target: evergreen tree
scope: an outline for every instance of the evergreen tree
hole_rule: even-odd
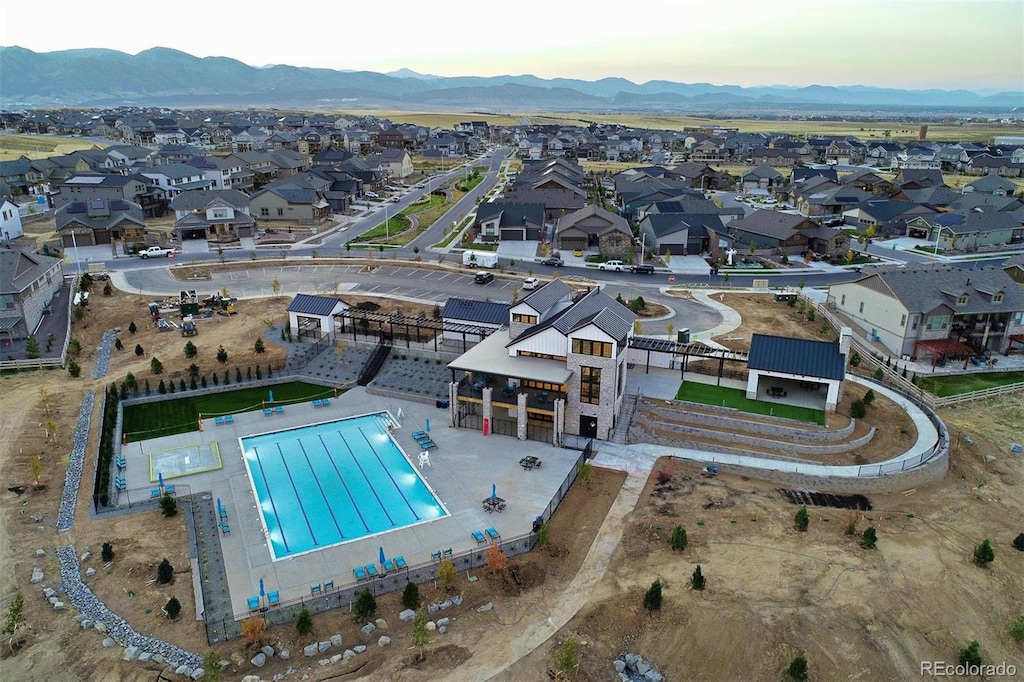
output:
[[[791,662],[787,669],[787,673],[790,678],[798,682],[802,682],[808,679],[807,660],[802,656],[796,656]]]
[[[369,589],[364,589],[358,593],[353,609],[354,618],[357,623],[365,623],[374,619],[377,613],[377,606],[376,601],[372,593]]]
[[[870,526],[863,531],[861,542],[861,546],[866,549],[875,549],[877,541],[877,534],[876,529],[872,526]]]
[[[981,544],[977,545],[974,551],[973,560],[976,565],[983,567],[995,560],[994,551],[989,540],[988,539],[984,539]]]
[[[691,585],[694,590],[700,591],[704,590],[706,583],[706,579],[702,573],[701,566],[697,565],[691,576]]]
[[[681,551],[685,550],[688,544],[688,538],[685,530],[681,525],[676,525],[672,531],[670,542],[671,548],[674,550]]]
[[[130,334],[134,335],[137,331],[137,327],[134,321],[131,321],[128,327],[128,330]]]
[[[313,622],[309,608],[303,608],[299,613],[296,619],[296,629],[299,635],[309,635],[313,630]]]
[[[228,359],[228,354],[225,348],[220,344],[216,356],[217,361],[222,364],[227,363]]]
[[[181,605],[178,599],[172,596],[168,601],[163,609],[170,619],[175,619],[179,614],[181,610]]]
[[[173,578],[173,568],[167,558],[164,558],[158,566],[157,571],[157,583],[162,584],[168,584]]]
[[[802,506],[796,513],[794,517],[794,523],[797,530],[803,532],[807,532],[809,525],[809,515],[806,506]]]
[[[142,344],[137,344],[135,347],[134,351],[136,356],[140,357],[144,355],[144,351],[142,346],[140,345]]]
[[[255,343],[254,347],[254,351],[258,354],[263,354],[265,351],[265,345],[262,337],[258,337]]]
[[[414,582],[408,581],[402,595],[402,604],[408,609],[417,609],[420,604],[420,600],[418,586]]]
[[[660,580],[655,580],[650,587],[645,593],[643,599],[643,607],[649,611],[660,610],[663,601],[662,592],[662,586]]]

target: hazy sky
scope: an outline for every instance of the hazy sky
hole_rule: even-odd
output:
[[[620,76],[639,83],[655,79],[745,85],[867,85],[918,88],[1024,90],[1024,0],[645,0],[610,3],[581,0],[531,0],[448,2],[392,0],[386,2],[246,3],[183,0],[161,3],[113,0],[96,5],[68,0],[52,0],[39,7],[2,0],[0,7],[0,46],[18,45],[39,52],[100,46],[134,54],[154,46],[175,48],[197,56],[228,56],[254,66],[276,63],[302,66],[389,72],[403,67],[444,76],[519,74],[587,79]]]

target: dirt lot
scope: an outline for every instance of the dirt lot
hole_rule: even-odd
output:
[[[1024,651],[1006,632],[1011,620],[1024,613],[1024,556],[1009,545],[1024,528],[1024,460],[1008,453],[1009,443],[1018,441],[1024,399],[1017,397],[963,407],[947,414],[955,444],[951,471],[941,485],[871,498],[874,510],[853,516],[845,510],[812,508],[810,531],[800,534],[791,527],[795,508],[769,485],[733,476],[701,478],[693,465],[679,464],[667,486],[648,481],[634,511],[625,516],[625,528],[606,575],[587,591],[588,603],[559,633],[534,651],[509,648],[509,642],[545,623],[581,567],[590,566],[589,548],[623,484],[623,474],[596,470],[590,490],[575,486],[552,521],[553,547],[513,561],[524,585],[480,570],[475,583],[460,575],[457,588],[467,599],[446,635],[433,635],[423,663],[412,663],[408,624],[396,621],[398,594],[378,600],[395,642],[389,650],[372,647],[350,672],[340,666],[310,669],[311,679],[463,680],[467,670],[509,667],[494,680],[547,680],[557,645],[572,633],[581,637],[579,680],[613,680],[612,658],[628,650],[647,656],[671,680],[777,679],[797,653],[808,657],[812,679],[905,679],[917,675],[919,659],[955,661],[958,649],[976,638],[986,662],[1021,662]],[[183,339],[175,333],[160,334],[146,325],[145,301],[128,293],[96,298],[86,322],[74,332],[84,343],[83,378],[72,382],[62,371],[0,377],[0,406],[10,438],[0,439],[0,470],[6,487],[33,484],[30,459],[42,455],[41,491],[2,494],[0,605],[3,611],[16,588],[26,596],[27,644],[15,657],[0,661],[2,679],[99,680],[150,680],[157,674],[139,664],[119,662],[120,649],[101,649],[97,634],[78,631],[70,617],[47,609],[28,579],[33,562],[45,568],[48,583],[56,573],[52,551],[69,542],[98,554],[102,541],[112,542],[116,557],[109,571],[92,559],[99,572],[92,584],[99,595],[143,633],[159,635],[202,654],[209,650],[194,611],[181,516],[167,520],[154,513],[99,520],[89,518],[86,479],[73,531],[60,536],[52,529],[76,415],[85,388],[103,383],[87,379],[102,331],[135,320],[141,331],[133,337],[124,332],[125,352],[113,354],[108,381],[130,369],[141,378],[149,376],[149,354],[158,353],[169,373],[184,370]],[[238,315],[204,323],[196,340],[203,368],[217,365],[212,352],[223,342],[234,364],[255,361],[251,345],[266,323],[283,319],[284,298],[271,302],[240,302]],[[362,641],[344,612],[315,617],[315,636],[300,639],[288,625],[270,631],[263,641],[297,651],[309,640],[339,632],[348,644]],[[217,646],[217,654],[232,661],[231,680],[252,671],[243,641]],[[662,611],[650,615],[641,608],[642,592],[657,577],[665,584]],[[851,519],[860,531],[872,523],[879,531],[878,550],[866,550],[843,531]],[[992,540],[997,559],[985,570],[970,564],[971,548],[985,536]],[[164,555],[176,566],[176,582],[165,588],[147,584]],[[673,555],[666,538],[675,523],[688,530],[690,546]],[[184,604],[178,622],[168,624],[158,610],[172,594]],[[698,563],[709,581],[704,593],[689,590],[689,577]],[[260,672],[268,679],[286,666],[276,659]],[[769,315],[766,331],[785,334],[776,315]],[[284,355],[271,344],[261,363]],[[472,607],[491,601],[494,611],[478,614]],[[427,601],[439,596],[432,585],[420,590]],[[146,357],[133,356],[134,342],[144,345]],[[53,420],[54,443],[48,440],[46,422]],[[306,660],[291,661],[305,673]]]
[[[808,321],[806,315],[800,312],[799,302],[791,308],[785,303],[775,303],[770,294],[741,293],[721,293],[712,295],[712,299],[721,302],[739,312],[743,320],[742,327],[712,339],[733,350],[749,350],[752,333],[759,333],[827,341],[834,341],[837,337],[837,333],[829,327],[825,332],[821,331],[823,320],[819,319],[813,322]]]

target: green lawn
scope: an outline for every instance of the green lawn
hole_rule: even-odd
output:
[[[676,396],[677,400],[727,407],[754,414],[768,415],[823,425],[825,424],[825,414],[823,410],[788,405],[775,402],[767,402],[748,399],[742,390],[695,382],[682,382]]]
[[[301,382],[289,382],[266,387],[256,387],[211,394],[183,397],[156,403],[125,406],[123,418],[123,432],[130,441],[189,432],[199,430],[198,421],[200,414],[207,418],[230,413],[238,413],[261,409],[262,401],[269,399],[269,392],[273,391],[275,403],[285,405],[292,403],[309,401],[315,398],[334,396],[334,390],[323,386]]]
[[[918,376],[916,380],[917,385],[929,392],[939,397],[946,397],[995,387],[1024,382],[1024,372],[998,372],[994,373],[965,373],[952,375]]]

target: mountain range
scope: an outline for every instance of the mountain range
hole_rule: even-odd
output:
[[[505,112],[515,111],[721,114],[806,112],[874,113],[924,110],[1001,112],[1024,106],[1024,92],[977,93],[965,90],[906,90],[859,85],[790,87],[778,85],[751,87],[657,80],[638,84],[622,78],[606,78],[594,81],[561,78],[545,79],[530,75],[481,77],[440,77],[403,69],[388,74],[290,66],[278,64],[256,67],[225,57],[200,58],[170,48],[153,48],[134,55],[107,49],[80,49],[42,53],[15,46],[0,48],[0,107],[82,106],[89,107],[132,105],[148,106],[265,107],[316,109],[418,109]]]

